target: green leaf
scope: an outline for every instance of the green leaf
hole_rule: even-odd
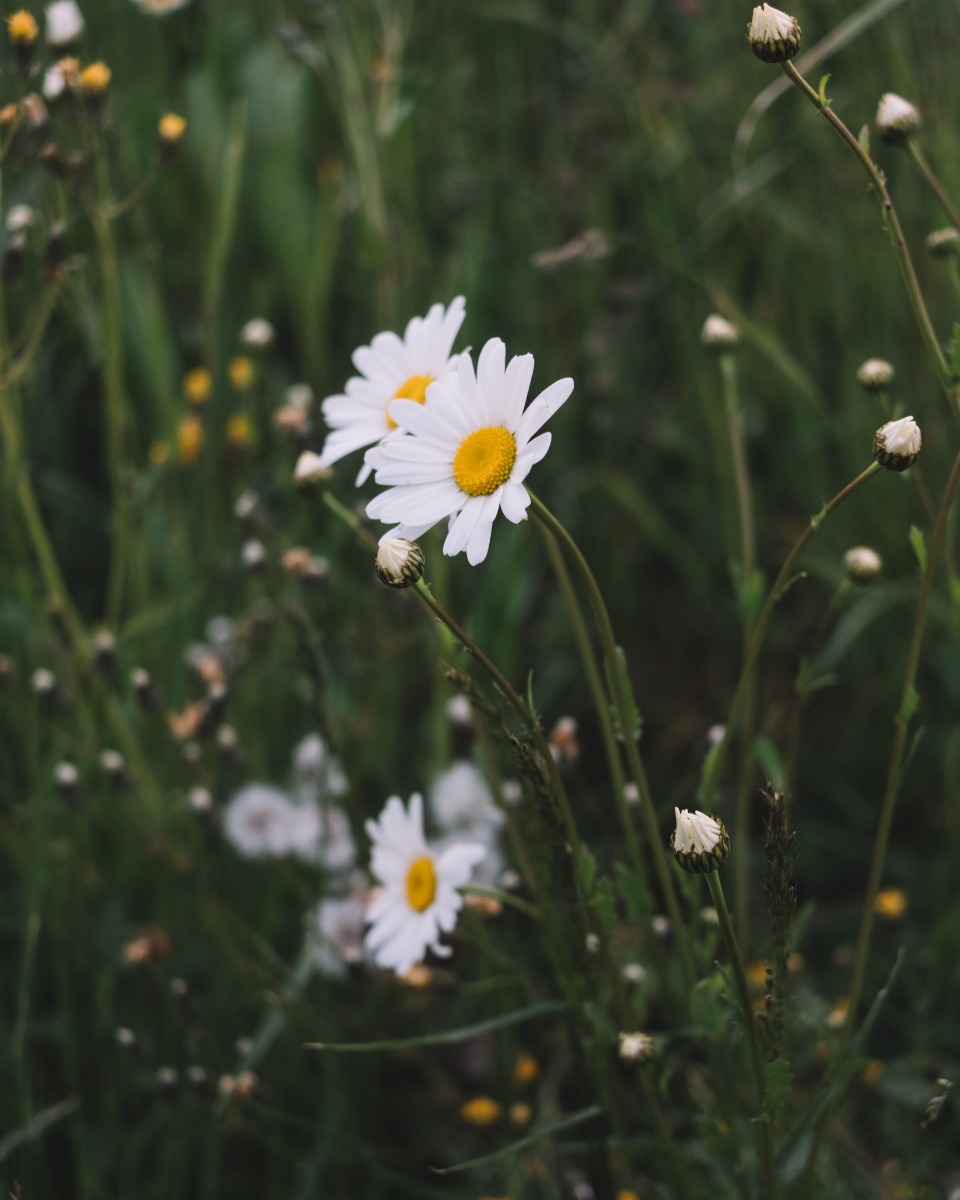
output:
[[[589,1023],[604,1040],[614,1044],[618,1042],[619,1035],[617,1027],[599,1004],[594,1001],[586,1001],[582,1007],[583,1013]]]
[[[696,984],[690,994],[690,1011],[691,1019],[696,1026],[705,1033],[714,1036],[721,1036],[726,1032],[728,1024],[726,1013],[728,1006],[724,997],[728,990],[726,979],[721,971],[716,971]]]
[[[447,1168],[431,1168],[434,1174],[443,1175],[468,1170],[517,1153],[543,1139],[602,1115],[602,1109],[598,1106],[589,1106],[554,1123],[537,1128],[524,1138],[490,1154],[478,1157]]]
[[[901,720],[905,723],[909,723],[916,711],[919,705],[920,698],[919,694],[915,688],[911,686],[906,693],[902,702],[899,715]]]
[[[581,895],[588,897],[592,894],[596,870],[596,860],[590,849],[583,845],[580,850],[576,865],[576,873]]]
[[[454,1044],[494,1030],[507,1027],[548,1014],[553,1014],[565,1011],[568,1007],[564,1001],[549,1000],[484,1021],[450,1030],[408,1038],[359,1043],[307,1043],[305,1048],[326,1051],[362,1053],[393,1049],[404,1049],[431,1045]]]
[[[960,380],[960,323],[954,323],[951,340],[949,346],[949,352],[950,372],[954,380]]]
[[[909,540],[919,566],[920,572],[922,573],[926,570],[927,554],[924,532],[916,526],[911,526],[909,533]]]
[[[763,1108],[763,1113],[769,1120],[774,1121],[782,1109],[788,1097],[792,1085],[793,1077],[787,1061],[781,1058],[767,1064],[765,1070],[765,1096]]]
[[[642,873],[623,863],[617,863],[615,869],[618,890],[631,920],[638,923],[647,921],[652,913],[653,909],[652,901]]]

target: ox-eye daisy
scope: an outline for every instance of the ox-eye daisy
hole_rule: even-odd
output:
[[[367,461],[376,468],[376,482],[388,488],[368,504],[367,516],[399,525],[387,535],[416,539],[444,517],[452,519],[442,551],[451,556],[465,550],[472,566],[486,558],[494,520],[500,511],[514,524],[524,520],[531,499],[522,484],[533,465],[544,457],[552,440],[549,432],[534,436],[572,393],[573,381],[565,378],[550,385],[525,408],[534,365],[532,355],[517,356],[505,363],[505,345],[500,339],[492,339],[481,349],[476,374],[469,353],[462,353],[452,374],[432,386],[424,406],[398,399],[389,410],[403,434],[386,440],[367,454]]]
[[[439,944],[439,935],[453,930],[463,900],[456,889],[466,884],[484,853],[483,847],[471,844],[454,844],[439,852],[428,847],[423,831],[423,800],[418,793],[411,796],[407,812],[398,796],[390,797],[378,820],[365,823],[372,843],[371,870],[382,886],[370,901],[366,916],[371,925],[364,942],[377,964],[403,974],[422,959],[428,949],[441,956],[449,955],[450,949]]]
[[[402,398],[422,404],[430,384],[446,375],[455,363],[450,351],[465,315],[464,297],[456,297],[446,309],[440,304],[433,305],[425,317],[410,319],[402,338],[392,332],[383,332],[374,337],[370,345],[358,348],[351,358],[360,376],[349,378],[343,394],[329,396],[322,404],[322,413],[330,429],[321,452],[321,463],[325,468],[356,450],[378,443],[397,428],[388,410],[395,399]],[[365,464],[358,475],[357,485],[363,484],[371,468]]]

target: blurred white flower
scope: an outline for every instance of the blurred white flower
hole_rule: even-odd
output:
[[[881,138],[892,143],[904,143],[919,129],[921,122],[920,112],[912,103],[893,93],[886,93],[881,97],[875,119],[876,129]]]
[[[6,230],[10,233],[16,233],[30,228],[35,224],[37,217],[37,210],[28,205],[19,204],[10,208],[7,214],[5,222]]]
[[[343,811],[336,807],[323,807],[311,801],[294,806],[291,834],[291,852],[304,861],[332,872],[343,872],[354,866],[356,859],[356,849],[348,819]]]
[[[481,349],[476,374],[468,351],[460,355],[455,370],[432,386],[423,406],[403,398],[391,403],[390,414],[403,432],[385,439],[365,456],[376,470],[376,483],[387,488],[367,505],[367,516],[397,526],[384,536],[414,540],[447,517],[450,525],[442,551],[451,557],[465,550],[471,566],[482,562],[487,554],[494,521],[500,512],[513,524],[525,520],[530,498],[522,483],[534,465],[546,455],[551,441],[551,433],[536,434],[573,392],[572,379],[556,380],[525,408],[534,365],[533,355],[516,356],[506,365],[504,342],[493,338]]]
[[[80,37],[85,27],[83,16],[75,0],[55,0],[45,8],[45,34],[47,45],[57,48],[66,46]]]
[[[307,735],[298,743],[293,752],[293,771],[296,794],[301,801],[310,800],[318,802],[327,797],[340,797],[346,793],[349,784],[336,758],[332,756],[325,741],[319,734],[314,732]]]
[[[323,415],[331,431],[326,438],[321,455],[323,466],[329,466],[356,450],[376,444],[396,430],[397,426],[389,410],[393,401],[402,398],[412,403],[423,404],[428,386],[451,371],[456,361],[451,355],[452,346],[465,316],[464,297],[456,297],[446,309],[440,304],[433,305],[425,317],[414,317],[408,324],[402,338],[392,332],[383,332],[374,337],[370,345],[358,348],[353,355],[353,363],[360,375],[348,379],[344,393],[327,397],[322,404]],[[359,487],[370,474],[370,467],[364,463],[356,480]]]
[[[377,964],[403,974],[423,959],[428,949],[440,956],[450,955],[450,949],[440,944],[439,935],[453,931],[463,900],[456,889],[466,884],[484,853],[483,846],[458,843],[438,853],[427,844],[423,830],[423,808],[421,795],[413,794],[407,811],[398,796],[389,798],[378,821],[367,821],[366,828],[372,844],[371,870],[383,888],[368,904],[366,916],[371,925],[364,942]]]
[[[462,760],[455,763],[435,779],[428,792],[430,812],[437,829],[443,834],[473,834],[482,829],[490,828],[497,829],[503,824],[503,815],[494,803],[492,795],[481,772],[469,761]]]
[[[275,330],[271,323],[263,318],[252,318],[240,329],[240,342],[245,349],[253,351],[263,351],[268,349],[273,345],[275,338]]]
[[[178,10],[186,6],[191,0],[133,0],[137,7],[143,12],[149,15],[163,16]]]
[[[67,79],[63,68],[58,62],[48,67],[45,73],[42,86],[42,92],[45,99],[51,102],[59,98],[67,87]]]
[[[325,897],[316,907],[310,935],[310,939],[318,971],[329,978],[343,978],[347,972],[348,965],[361,962],[364,957],[364,945],[365,913],[368,900],[368,891],[363,881],[354,879],[347,895]]]
[[[290,853],[294,846],[297,834],[297,809],[283,792],[271,786],[259,783],[251,783],[236,793],[225,806],[222,818],[222,827],[225,837],[242,856],[250,858],[282,857]]]

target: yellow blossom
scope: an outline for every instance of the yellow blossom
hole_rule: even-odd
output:
[[[83,91],[93,97],[100,97],[105,93],[110,83],[112,73],[109,67],[100,60],[89,65],[80,72],[80,84]]]
[[[182,116],[171,112],[163,115],[158,123],[158,135],[162,143],[169,145],[177,143],[182,137],[186,127],[186,121]]]
[[[197,367],[188,372],[183,380],[183,392],[187,400],[193,405],[200,406],[206,404],[212,394],[213,386],[213,378],[211,373],[207,368]]]
[[[202,449],[204,438],[203,426],[198,417],[192,414],[188,414],[182,418],[178,426],[177,433],[178,456],[180,464],[185,467],[192,467],[197,463]]]
[[[880,915],[890,920],[898,920],[904,915],[908,903],[905,893],[901,890],[896,888],[882,889],[876,896],[874,904],[874,911]]]
[[[496,1123],[502,1115],[502,1107],[499,1102],[487,1096],[479,1095],[461,1105],[458,1111],[461,1118],[464,1122],[480,1128],[486,1128]]]
[[[872,1086],[876,1084],[883,1073],[884,1067],[882,1061],[874,1059],[869,1062],[863,1070],[862,1075],[862,1079],[868,1086]]]
[[[226,426],[226,439],[229,444],[235,447],[247,447],[253,442],[253,427],[250,418],[244,413],[234,413],[228,420]]]
[[[830,1013],[826,1019],[826,1023],[829,1028],[834,1029],[841,1028],[846,1022],[849,1006],[849,999],[844,997],[838,1000]]]
[[[8,32],[10,40],[14,45],[29,46],[35,42],[38,36],[38,25],[36,20],[29,11],[21,9],[7,17]]]
[[[767,963],[763,960],[757,960],[750,964],[747,968],[746,974],[749,985],[755,989],[764,989],[766,985],[767,975]]]
[[[241,391],[248,390],[253,380],[253,364],[251,359],[245,356],[237,356],[230,360],[228,367],[228,375],[234,387]]]
[[[540,1071],[539,1065],[532,1055],[520,1051],[515,1062],[512,1075],[514,1084],[519,1087],[523,1087],[533,1082],[538,1078]]]

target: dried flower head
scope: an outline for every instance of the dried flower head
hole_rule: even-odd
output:
[[[802,34],[798,21],[792,16],[765,3],[754,8],[752,18],[747,30],[747,40],[754,54],[763,61],[769,63],[780,63],[794,57],[802,45]]]
[[[400,589],[408,587],[417,582],[422,576],[425,563],[423,552],[417,543],[401,538],[386,537],[379,545],[375,561],[376,572],[381,582],[390,587]]]
[[[882,96],[878,106],[875,122],[876,131],[882,139],[892,144],[905,144],[921,125],[921,116],[919,111],[912,103],[893,93],[887,93]]]
[[[872,393],[884,390],[891,384],[895,376],[894,366],[886,360],[879,358],[870,358],[862,363],[858,369],[856,375],[857,380],[866,391]]]
[[[874,443],[874,458],[886,469],[899,472],[905,470],[915,462],[920,452],[922,441],[920,428],[911,415],[896,420],[887,422],[876,433]]]
[[[850,579],[858,583],[867,583],[872,582],[880,575],[882,568],[882,560],[879,554],[868,546],[854,546],[847,550],[843,559],[844,567]]]
[[[714,872],[725,860],[729,852],[729,837],[723,823],[716,818],[699,810],[692,812],[675,808],[676,826],[670,837],[670,845],[676,859],[685,870],[696,873]]]

